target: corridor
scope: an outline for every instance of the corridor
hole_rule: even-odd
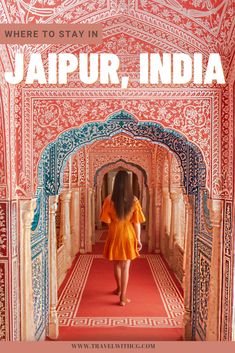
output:
[[[128,289],[128,295],[132,302],[124,307],[119,306],[119,298],[112,293],[115,288],[115,281],[113,275],[113,264],[102,257],[102,251],[107,232],[105,229],[95,230],[95,241],[90,254],[77,254],[59,289],[57,310],[59,323],[59,335],[58,340],[76,340],[81,341],[92,340],[97,341],[114,340],[118,341],[165,340],[183,340],[183,317],[184,309],[182,288],[173,273],[168,266],[162,255],[147,253],[147,248],[145,244],[139,258],[131,262],[130,277]]]

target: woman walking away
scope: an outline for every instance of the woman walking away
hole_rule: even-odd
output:
[[[137,258],[142,247],[140,236],[141,228],[139,224],[145,222],[145,217],[142,211],[140,203],[138,199],[133,194],[129,176],[125,170],[117,172],[115,179],[112,194],[107,196],[104,201],[100,217],[101,220],[109,225],[108,235],[105,244],[103,253],[104,257],[114,262],[114,274],[117,285],[117,289],[113,292],[120,296],[120,305],[123,306],[130,302],[126,295],[129,276],[129,271],[131,260]]]

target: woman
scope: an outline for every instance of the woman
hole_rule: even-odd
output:
[[[100,217],[101,220],[109,225],[108,235],[105,244],[103,253],[104,257],[114,262],[114,274],[117,284],[117,289],[113,292],[120,296],[120,305],[124,306],[131,301],[126,296],[127,286],[128,284],[130,261],[139,256],[139,252],[142,247],[140,236],[140,223],[145,222],[145,217],[143,213],[138,199],[133,194],[129,176],[126,171],[119,171],[116,175],[112,195],[107,196],[104,201]]]

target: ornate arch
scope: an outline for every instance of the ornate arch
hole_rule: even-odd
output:
[[[93,178],[94,182],[94,186],[101,190],[101,187],[103,179],[106,173],[116,168],[121,167],[125,168],[131,171],[136,174],[138,179],[139,185],[143,181],[145,189],[145,200],[148,194],[147,174],[146,172],[141,166],[131,162],[126,161],[122,159],[120,159],[114,162],[110,162],[103,165],[94,173]],[[98,206],[97,211],[99,215],[100,211],[100,210]]]
[[[204,300],[204,294],[201,299],[200,284],[202,280],[200,277],[200,266],[198,252],[198,238],[200,234],[201,214],[203,211],[201,205],[203,201],[202,195],[205,193],[206,179],[206,169],[202,154],[198,147],[189,141],[178,132],[164,128],[160,125],[154,122],[146,122],[138,121],[130,114],[123,110],[116,113],[104,122],[90,122],[85,124],[80,128],[75,128],[63,133],[53,142],[48,145],[44,151],[41,158],[38,169],[38,177],[39,183],[36,194],[37,198],[37,206],[34,218],[32,239],[38,239],[48,233],[48,220],[46,216],[48,211],[48,197],[54,195],[58,195],[62,188],[63,176],[63,172],[67,161],[70,156],[83,146],[90,144],[98,140],[106,139],[121,133],[125,133],[137,139],[150,141],[165,146],[174,153],[180,162],[181,167],[183,171],[183,185],[186,193],[194,199],[194,224],[193,257],[192,261],[193,265],[191,277],[192,279],[192,337],[195,338],[195,334],[198,323],[198,312],[200,309],[200,300]],[[208,249],[208,261],[210,261],[210,249]],[[45,256],[47,259],[47,252],[45,249]]]
[[[145,171],[142,167],[131,162],[126,161],[122,159],[121,159],[111,163],[109,163],[104,165],[97,170],[94,176],[94,185],[98,185],[101,181],[106,173],[111,170],[115,168],[122,167],[126,168],[130,170],[137,175],[139,180],[141,180],[141,174],[143,177],[145,186],[147,186],[147,175]]]
[[[56,195],[60,192],[62,185],[62,176],[65,165],[70,155],[76,152],[79,148],[92,142],[114,136],[121,132],[128,134],[137,139],[149,140],[155,143],[159,143],[167,147],[177,155],[183,170],[183,182],[187,195],[193,195],[197,194],[199,188],[205,187],[206,183],[206,169],[202,154],[198,147],[190,142],[178,132],[164,128],[159,124],[152,122],[143,122],[135,120],[130,114],[124,111],[120,111],[104,122],[92,122],[84,124],[81,128],[69,130],[60,135],[57,140],[49,144],[44,151],[39,166],[39,172],[38,177],[39,183],[39,187],[44,187],[47,195]]]

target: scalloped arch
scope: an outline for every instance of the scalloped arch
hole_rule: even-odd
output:
[[[107,171],[112,170],[113,166],[115,168],[121,166],[125,166],[128,170],[128,167],[131,171],[136,173],[137,169],[139,173],[143,175],[144,180],[144,184],[147,188],[148,179],[147,181],[147,174],[145,170],[142,167],[135,163],[129,162],[123,159],[119,159],[114,162],[105,164],[97,170],[94,176],[94,184],[95,186],[98,182],[98,180],[101,173],[102,177],[103,177],[106,172],[107,174]]]
[[[201,228],[201,221],[202,203],[206,204],[207,198],[206,187],[206,168],[202,153],[197,146],[187,140],[184,136],[177,132],[163,127],[157,123],[151,122],[144,122],[136,120],[132,115],[121,109],[103,122],[90,122],[83,125],[82,127],[69,130],[63,133],[53,142],[48,145],[44,151],[41,158],[38,169],[38,179],[39,183],[36,194],[37,200],[37,207],[35,212],[32,230],[32,245],[35,240],[47,238],[48,230],[48,201],[50,196],[59,194],[62,187],[63,173],[66,163],[70,156],[74,153],[81,147],[92,143],[99,140],[106,139],[121,133],[125,133],[137,139],[150,141],[164,146],[174,153],[181,165],[183,172],[183,185],[187,194],[194,196],[194,208],[195,212],[194,217],[193,269],[192,276],[193,286],[192,301],[193,313],[195,313],[197,308],[197,297],[199,289],[197,281],[200,276],[198,272],[198,238]],[[196,314],[193,314],[192,320],[193,334],[195,338],[196,318]],[[202,198],[203,192],[206,199]]]
[[[167,129],[156,123],[152,122],[146,122],[138,121],[130,114],[122,110],[113,115],[103,122],[89,122],[85,124],[80,128],[75,128],[63,133],[53,142],[48,145],[44,151],[39,164],[39,174],[38,172],[39,187],[44,187],[47,195],[55,195],[60,192],[62,185],[62,177],[64,168],[69,156],[83,146],[90,144],[98,140],[106,139],[121,133],[126,133],[137,139],[146,140],[166,146],[170,150],[175,153],[179,160],[183,171],[183,185],[188,195],[195,195],[198,191],[200,187],[205,187],[206,183],[206,166],[201,152],[197,146],[190,142],[181,134],[173,130]]]

